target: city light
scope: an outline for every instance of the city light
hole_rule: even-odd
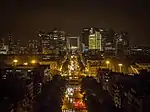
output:
[[[16,63],[19,61],[16,59],[14,59],[13,62]]]
[[[149,59],[150,55],[150,47],[141,46],[141,47],[130,45],[129,37],[127,33],[123,31],[113,31],[113,29],[88,28],[80,32],[79,36],[83,38],[78,37],[74,37],[66,32],[62,33],[57,29],[52,30],[47,32],[39,31],[38,35],[36,35],[40,37],[35,40],[29,38],[28,34],[26,35],[29,40],[26,39],[27,43],[22,44],[21,40],[16,40],[13,38],[11,32],[8,36],[8,42],[5,42],[3,38],[0,41],[1,69],[1,78],[11,83],[6,83],[6,88],[4,83],[2,83],[6,89],[10,89],[12,82],[14,83],[13,88],[9,92],[13,95],[14,89],[18,91],[21,89],[26,93],[25,98],[16,103],[18,106],[19,110],[23,110],[29,107],[30,109],[35,108],[29,104],[35,103],[31,100],[43,91],[41,91],[45,86],[48,91],[44,91],[45,99],[43,96],[41,99],[42,102],[38,105],[44,112],[43,104],[46,104],[46,106],[55,106],[56,111],[60,110],[60,106],[62,106],[62,112],[73,112],[78,111],[87,112],[90,106],[90,109],[96,112],[103,110],[107,110],[109,100],[112,106],[113,106],[112,111],[114,110],[122,109],[130,111],[137,107],[144,110],[143,105],[147,109],[149,94],[145,89],[149,90],[149,84],[150,80],[149,76],[150,67],[150,63]],[[28,88],[18,88],[18,80],[20,84]],[[15,110],[17,106],[12,106],[11,111]],[[55,111],[53,108],[48,108],[47,111]],[[21,83],[22,79],[28,83]],[[56,102],[54,101],[57,96],[58,101]],[[121,103],[124,103],[123,108],[121,107]],[[106,97],[105,90],[108,94]],[[44,101],[48,99],[48,103]],[[9,105],[13,105],[12,101]],[[142,81],[144,84],[140,85]],[[17,78],[17,81],[13,80]],[[26,100],[29,102],[24,102]],[[69,38],[73,38],[72,40]],[[93,99],[95,103],[93,103]],[[135,102],[131,101],[135,100]],[[56,105],[59,103],[60,105]],[[78,41],[83,40],[80,42]],[[102,108],[98,107],[101,106]]]
[[[73,66],[70,66],[70,70],[74,70]]]
[[[68,98],[69,97],[66,93],[65,97]]]
[[[31,60],[31,63],[34,64],[38,61],[35,60]]]
[[[70,100],[71,104],[73,101],[73,99],[71,97]]]
[[[107,60],[106,63],[108,69],[109,67],[110,61]]]
[[[85,72],[88,72],[89,71],[87,67],[85,67]]]
[[[25,61],[24,65],[28,65],[27,61],[26,63]]]
[[[62,71],[62,65],[59,70],[60,71]]]
[[[69,79],[72,79],[72,77],[69,77]],[[71,75],[70,73],[69,75]]]
[[[110,61],[106,61],[106,64],[110,64]]]
[[[82,109],[86,108],[84,103],[81,101],[76,101],[78,102],[74,102],[74,107],[77,108],[81,108],[79,109],[83,108]]]
[[[124,65],[120,63],[119,65],[118,63],[118,66],[122,66]]]
[[[121,64],[118,64],[119,68],[119,72],[122,72],[122,68],[123,64],[119,63]]]

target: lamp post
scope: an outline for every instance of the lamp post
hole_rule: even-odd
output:
[[[109,68],[110,61],[106,61],[107,68]]]
[[[35,60],[31,60],[31,63],[34,64],[38,61]]]
[[[121,64],[118,64],[119,68],[119,71],[122,72],[122,68],[123,64],[119,63]]]
[[[17,73],[16,72],[16,66],[18,62],[17,58],[16,60],[15,58],[13,61],[13,66],[14,66],[13,70],[13,74]]]
[[[14,59],[13,62],[15,66],[17,65],[18,61],[17,59]]]
[[[28,65],[27,61],[26,63],[25,61],[24,65]]]

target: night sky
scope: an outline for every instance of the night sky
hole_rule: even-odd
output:
[[[150,10],[148,2],[145,0],[51,0],[47,1],[41,0],[1,0],[0,7],[0,37],[4,37],[7,38],[8,32],[12,32],[13,38],[18,39],[24,40],[31,39],[37,39],[36,34],[38,30],[42,29],[46,31],[50,31],[54,28],[59,28],[72,34],[76,36],[80,35],[82,28],[87,27],[94,27],[111,28],[117,31],[128,31],[131,41],[131,43],[141,45],[146,45],[150,44]]]

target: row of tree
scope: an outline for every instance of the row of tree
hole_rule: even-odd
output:
[[[42,90],[40,97],[38,101],[37,110],[37,112],[61,112],[62,102],[63,97],[66,86],[66,80],[62,77],[59,75],[55,75],[51,81],[44,84]]]
[[[84,99],[86,103],[88,111],[89,112],[111,112],[115,111],[113,109],[112,101],[110,95],[108,94],[109,93],[103,90],[101,85],[92,77],[86,77],[84,78],[83,78],[81,82],[81,88],[83,93],[84,91]]]

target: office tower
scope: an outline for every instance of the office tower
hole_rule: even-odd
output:
[[[26,46],[22,46],[21,45],[19,54],[28,54],[29,52],[29,48]]]
[[[60,31],[59,45],[59,48],[60,54],[64,55],[67,49],[67,44],[66,33],[64,31]]]
[[[0,47],[1,49],[4,45],[4,38],[1,38],[0,41]]]
[[[38,54],[38,41],[36,40],[29,40],[28,45],[28,53],[31,54]]]
[[[67,37],[67,45],[69,50],[76,50],[80,48],[80,38],[78,37]]]
[[[116,38],[115,42],[116,46],[116,55],[120,55],[121,56],[127,54],[127,51],[129,47],[129,41],[128,36],[126,32],[123,32],[116,34]]]
[[[101,32],[103,31],[103,29],[97,28],[84,28],[81,36],[81,43],[82,51],[86,51],[85,52],[89,50],[94,50],[103,51],[103,36]]]
[[[81,42],[86,46],[84,47],[88,47],[89,42],[88,41],[90,40],[88,40],[90,33],[90,28],[84,28],[81,36]]]
[[[9,32],[8,41],[9,54],[13,54],[13,44],[12,33]]]
[[[105,29],[101,31],[102,37],[103,37],[102,42],[103,49],[105,54],[108,55],[115,55],[115,32],[111,29]]]
[[[89,38],[89,50],[96,50],[103,51],[102,46],[102,36],[99,31],[100,30],[95,29],[95,32],[93,28],[91,28]]]
[[[7,54],[8,52],[8,45],[5,45],[4,40],[4,38],[1,38],[0,41],[0,54]]]
[[[39,33],[40,39],[41,53],[44,54],[50,54],[50,34],[42,33],[40,35]]]
[[[48,33],[42,32],[39,33],[40,39],[41,48],[42,54],[48,54],[55,55],[59,55],[60,51],[64,51],[66,48],[66,35],[64,31],[59,31],[61,30],[53,29],[55,30],[51,30],[53,31]]]
[[[20,49],[21,45],[20,40],[16,40],[15,42],[14,40],[13,49],[13,53],[16,54],[20,53]]]

